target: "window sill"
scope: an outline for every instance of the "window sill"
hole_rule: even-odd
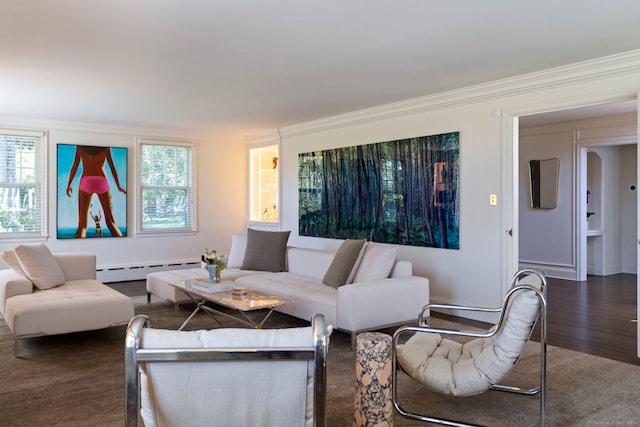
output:
[[[50,236],[43,236],[21,235],[8,235],[4,236],[0,235],[0,242],[7,243],[13,243],[36,242],[47,242],[50,238]]]
[[[159,237],[180,236],[193,236],[197,234],[197,230],[181,230],[177,231],[165,230],[155,230],[153,231],[136,231],[135,237],[145,238],[146,237]]]

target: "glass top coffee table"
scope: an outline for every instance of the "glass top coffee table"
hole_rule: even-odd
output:
[[[261,328],[272,313],[276,307],[292,302],[292,300],[269,294],[260,291],[244,288],[236,288],[233,281],[223,281],[219,283],[210,283],[198,280],[186,280],[169,283],[183,292],[196,303],[196,308],[185,321],[178,330],[182,330],[197,313],[201,310],[210,314],[216,322],[221,323],[212,315],[217,314],[222,315],[256,328]],[[260,309],[268,309],[266,314],[259,323],[249,317],[246,312]],[[235,316],[216,309],[206,304],[208,302],[231,309],[240,314]]]

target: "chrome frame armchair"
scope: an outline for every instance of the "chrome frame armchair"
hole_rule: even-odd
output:
[[[398,400],[398,374],[401,369],[414,380],[423,383],[420,379],[415,378],[402,367],[398,360],[398,347],[402,345],[399,340],[409,334],[421,334],[425,333],[447,335],[477,339],[496,339],[503,331],[509,321],[509,310],[515,299],[525,291],[533,292],[539,303],[537,314],[531,323],[525,342],[529,341],[537,321],[539,323],[540,339],[540,372],[539,385],[531,388],[524,388],[516,386],[497,384],[501,379],[495,381],[488,381],[486,389],[458,395],[478,394],[490,389],[528,395],[540,395],[540,424],[544,427],[545,419],[546,377],[546,313],[547,309],[546,296],[546,280],[543,274],[538,271],[530,269],[524,269],[517,272],[513,277],[510,290],[504,298],[502,307],[496,308],[485,308],[440,304],[429,304],[422,309],[418,318],[418,326],[407,326],[399,328],[392,337],[392,398],[394,407],[402,416],[431,423],[453,426],[467,426],[472,425],[463,422],[421,414],[405,409]],[[431,309],[452,309],[462,311],[471,311],[493,313],[501,313],[498,322],[489,329],[480,331],[464,330],[441,328],[433,328],[428,325],[428,316]],[[455,396],[457,392],[436,390],[443,394]],[[520,358],[519,354],[508,369],[512,369]],[[484,372],[478,375],[484,376]],[[507,372],[501,377],[506,376]]]
[[[155,391],[149,390],[141,390],[142,376],[149,374],[143,372],[152,364],[181,363],[197,363],[207,364],[224,362],[228,368],[231,361],[235,367],[239,363],[276,363],[290,361],[307,361],[302,371],[306,382],[306,394],[305,425],[310,425],[309,408],[311,389],[313,394],[312,426],[327,426],[326,361],[331,327],[326,325],[323,315],[317,314],[312,318],[311,327],[312,337],[304,335],[312,345],[307,347],[295,345],[290,347],[272,346],[257,348],[240,348],[234,345],[223,348],[182,348],[178,345],[168,343],[166,348],[142,348],[144,329],[152,327],[148,317],[144,315],[135,316],[130,322],[126,332],[125,345],[125,426],[141,425],[141,412],[144,399],[150,400]],[[259,333],[286,333],[292,329],[305,329],[305,327],[279,330],[235,330],[239,334],[248,331]],[[210,383],[211,387],[234,387],[238,384],[216,384],[215,377]],[[189,424],[189,408],[183,408],[183,422]],[[165,331],[174,334],[188,334],[194,332]],[[285,401],[282,407],[272,409],[275,411],[286,411]],[[206,396],[207,390],[198,390],[197,394]],[[176,389],[175,393],[193,392]],[[247,389],[251,389],[256,384],[246,384]],[[281,390],[271,390],[276,397]],[[198,331],[203,333],[221,331],[219,329],[211,331]],[[215,425],[214,419],[205,425]],[[258,369],[258,375],[267,369]],[[312,376],[312,386],[307,380]],[[148,383],[154,382],[149,376]],[[234,411],[230,406],[229,411]]]

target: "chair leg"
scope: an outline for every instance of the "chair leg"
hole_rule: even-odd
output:
[[[147,291],[147,303],[148,305],[151,301],[151,293]]]

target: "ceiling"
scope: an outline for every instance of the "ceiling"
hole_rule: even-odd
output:
[[[640,0],[540,0],[532,1],[494,0],[323,0],[85,0],[0,0],[0,116],[7,116],[153,128],[192,133],[254,133],[324,117],[596,58],[640,48]]]

